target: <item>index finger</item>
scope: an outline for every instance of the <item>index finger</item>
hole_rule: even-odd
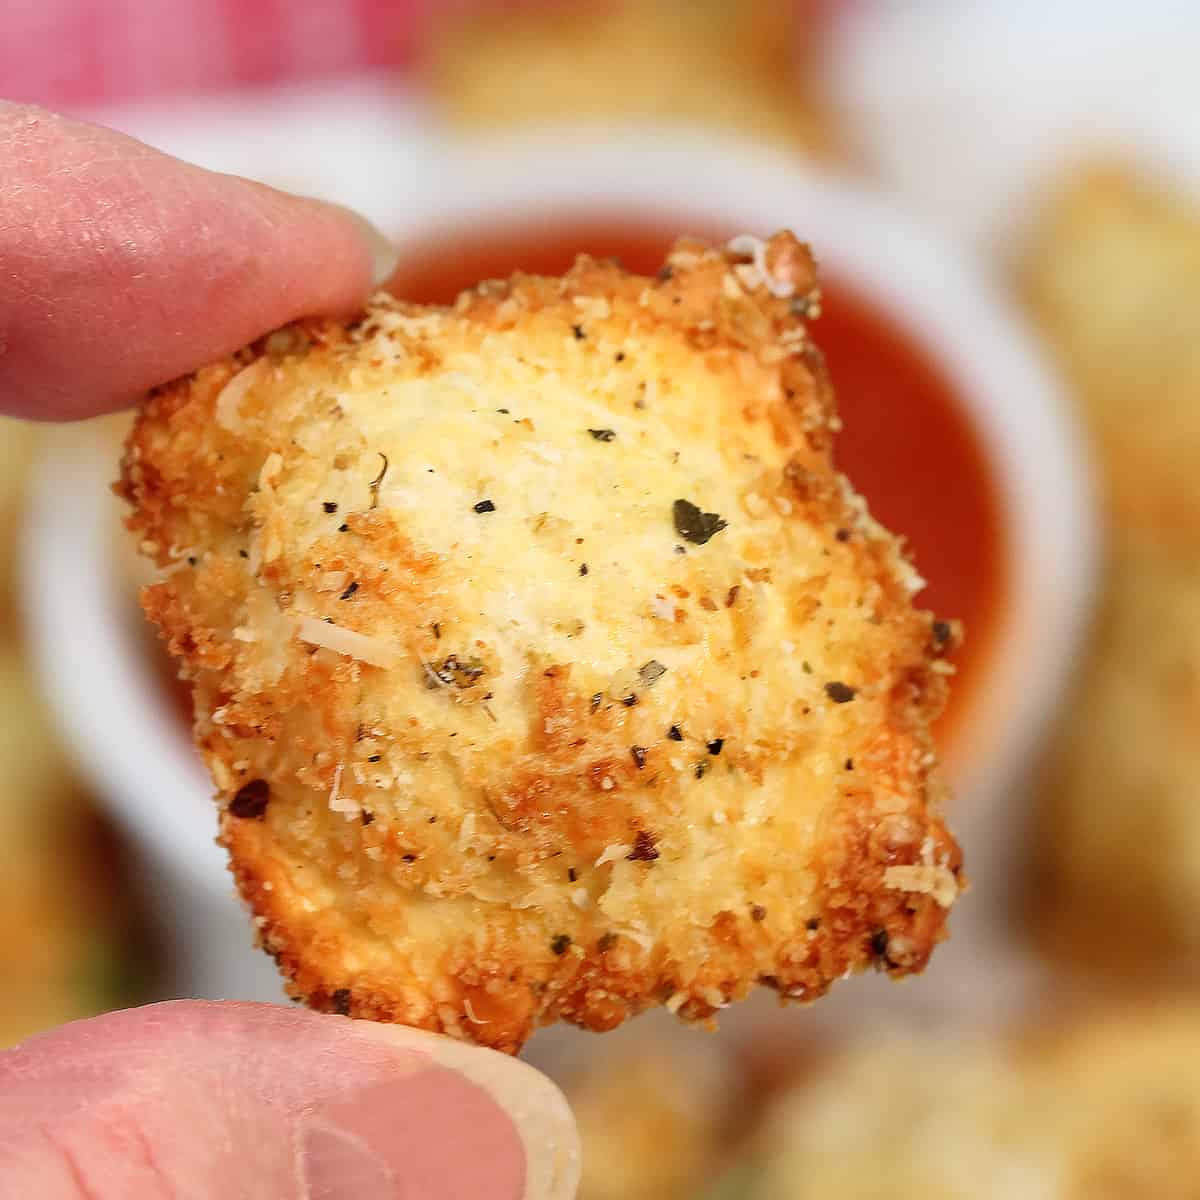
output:
[[[193,369],[297,317],[350,310],[364,299],[373,282],[372,251],[366,224],[345,210],[186,164],[121,134],[64,118],[33,107],[0,102],[0,412],[34,418],[67,419],[96,415],[129,404],[148,389]]]

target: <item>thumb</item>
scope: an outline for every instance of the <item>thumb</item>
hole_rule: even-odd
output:
[[[423,1032],[266,1005],[175,1001],[70,1024],[0,1054],[0,1196],[5,1200],[244,1200],[570,1200],[578,1178],[578,1138],[564,1098],[550,1081],[517,1059]]]
[[[348,211],[190,165],[113,131],[69,120],[32,107],[0,101],[0,404],[5,412],[35,418],[76,418],[96,415],[132,403],[150,388],[201,366],[296,318],[351,310],[363,302],[381,268],[378,240]]]

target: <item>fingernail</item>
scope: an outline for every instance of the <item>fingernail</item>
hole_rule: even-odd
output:
[[[371,248],[373,268],[373,284],[376,289],[383,287],[396,271],[400,257],[398,247],[371,223],[364,220],[365,231]]]
[[[380,1194],[405,1196],[404,1187],[426,1200],[571,1200],[578,1186],[580,1159],[578,1132],[564,1096],[550,1080],[519,1059],[452,1039],[402,1027],[354,1021],[356,1032],[373,1042],[422,1057],[416,1072],[356,1094],[345,1112],[337,1115],[336,1127],[354,1135],[370,1153],[379,1154],[401,1190]],[[336,1170],[337,1157],[356,1148],[344,1139],[336,1145],[322,1135],[313,1161],[322,1187]],[[340,1200],[349,1195],[372,1197],[373,1193],[313,1190],[313,1200]],[[379,1166],[365,1162],[353,1168],[365,1172]]]
[[[513,1118],[487,1091],[455,1070],[431,1063],[415,1071],[407,1071],[392,1081],[371,1085],[335,1105],[306,1117],[301,1127],[300,1150],[303,1177],[311,1200],[395,1200],[417,1196],[425,1200],[525,1200],[528,1195],[525,1145]]]
[[[349,1197],[361,1197],[365,1200],[387,1200],[405,1195],[399,1189],[394,1174],[383,1159],[353,1134],[314,1119],[302,1130],[300,1150],[306,1200],[342,1200]]]
[[[345,206],[338,206],[357,223],[371,252],[373,267],[373,287],[378,288],[382,287],[395,271],[399,261],[399,250],[395,243],[384,235],[376,226],[359,213]]]

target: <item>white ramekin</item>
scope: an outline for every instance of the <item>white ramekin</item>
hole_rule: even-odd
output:
[[[787,226],[812,243],[825,267],[876,301],[940,363],[969,411],[998,481],[1008,527],[1010,596],[1006,612],[959,728],[950,763],[959,794],[954,815],[977,887],[957,925],[961,936],[987,923],[1021,857],[1022,804],[1008,795],[1017,785],[1060,691],[1086,612],[1093,566],[1093,523],[1080,442],[1054,383],[1006,301],[974,262],[908,221],[857,186],[799,166],[793,160],[696,133],[666,129],[563,131],[447,151],[414,169],[412,155],[380,156],[360,168],[371,182],[330,178],[315,188],[335,198],[375,191],[370,208],[377,221],[396,197],[388,232],[406,241],[433,229],[576,212],[653,215],[686,229],[725,227],[763,234]],[[26,548],[28,616],[44,682],[81,763],[155,872],[163,902],[184,910],[185,969],[176,988],[204,995],[277,996],[268,964],[250,953],[250,926],[236,908],[222,856],[213,844],[215,821],[208,782],[161,697],[115,553],[117,507],[104,491],[118,467],[85,428],[52,438],[34,484]]]

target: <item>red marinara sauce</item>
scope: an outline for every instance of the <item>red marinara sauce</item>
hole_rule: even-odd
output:
[[[968,636],[956,659],[958,673],[939,733],[945,741],[987,661],[1007,589],[1005,530],[998,489],[979,439],[953,386],[924,349],[866,297],[825,275],[821,316],[812,331],[828,362],[844,427],[835,444],[838,464],[868,501],[873,515],[894,532],[904,536],[927,586],[919,601],[940,616],[962,620]],[[515,270],[555,275],[569,268],[578,253],[617,258],[632,272],[655,274],[679,232],[688,232],[718,240],[727,235],[715,230],[682,230],[665,219],[600,214],[559,220],[502,224],[483,230],[443,233],[406,247],[389,289],[414,302],[446,304],[482,279],[506,277]]]

